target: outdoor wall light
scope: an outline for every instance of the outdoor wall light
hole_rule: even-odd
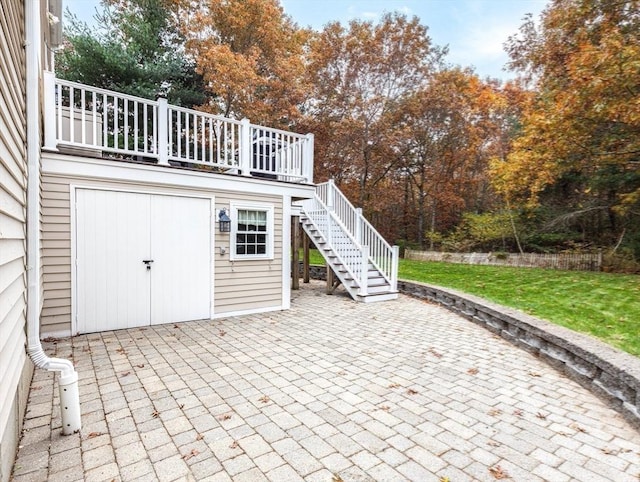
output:
[[[219,217],[218,223],[219,221],[219,231],[222,233],[230,232],[231,230],[231,220],[227,214],[226,209],[224,208],[219,211],[218,217]]]

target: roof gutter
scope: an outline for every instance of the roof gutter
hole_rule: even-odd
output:
[[[78,375],[72,362],[68,360],[48,357],[42,347],[40,340],[40,304],[41,300],[40,283],[40,251],[41,247],[40,234],[40,131],[41,122],[40,101],[40,52],[42,35],[41,24],[41,0],[25,0],[26,64],[26,119],[27,141],[27,305],[27,329],[28,341],[27,352],[36,366],[49,371],[56,371],[60,373],[59,380],[60,402],[63,434],[68,435],[80,431],[81,423],[78,383]]]

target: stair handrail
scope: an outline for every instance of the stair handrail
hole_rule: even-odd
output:
[[[324,204],[334,206],[339,204],[345,207],[348,212],[343,209],[334,210],[336,216],[347,229],[347,232],[359,232],[360,238],[355,241],[360,245],[365,244],[363,240],[367,239],[369,248],[369,260],[391,286],[392,290],[397,290],[397,275],[399,255],[399,248],[388,243],[375,228],[362,214],[360,209],[355,207],[335,185],[331,178],[328,182],[316,184],[316,193]],[[380,246],[381,250],[376,250],[376,245]],[[352,220],[345,219],[352,216]],[[327,199],[322,199],[323,194]]]
[[[306,206],[310,201],[318,204],[322,211],[328,215],[328,219],[332,219],[359,252],[363,252],[363,247],[353,236],[345,226],[335,212],[326,205],[316,193],[313,199],[304,202],[302,209],[304,213],[311,222],[316,230],[321,233],[325,241],[334,252],[340,263],[346,268],[348,273],[356,284],[362,294],[363,288],[366,292],[366,285],[362,286],[362,270],[363,262],[361,257],[357,263],[350,263],[340,255],[340,253],[331,242],[330,230],[331,226],[327,224],[327,233],[323,232],[316,219],[312,215],[313,209],[307,209]],[[360,270],[353,270],[356,266]],[[368,252],[368,249],[364,251]]]

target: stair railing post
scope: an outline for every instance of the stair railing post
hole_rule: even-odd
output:
[[[355,222],[355,231],[354,236],[358,244],[362,244],[363,243],[362,238],[362,208],[356,208],[356,212],[357,214]]]
[[[360,279],[360,289],[359,294],[365,297],[368,293],[368,275],[369,253],[369,246],[365,245],[366,246],[362,246],[361,268]]]
[[[327,236],[326,234],[327,242],[327,247],[333,249],[332,232],[332,221],[331,210],[329,207],[326,212],[326,216]]]
[[[327,239],[328,247],[333,249],[332,232],[332,213],[334,210],[334,186],[333,181],[334,180],[330,179],[327,184],[327,198],[326,202],[327,210]]]
[[[397,291],[398,272],[399,260],[399,246],[395,245],[392,248],[392,255],[391,278],[391,291]]]

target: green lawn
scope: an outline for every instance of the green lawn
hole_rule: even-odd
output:
[[[635,275],[502,267],[425,262],[400,259],[399,275],[400,279],[413,280],[450,288],[476,295],[500,304],[518,309],[524,312],[583,333],[590,334],[609,344],[634,355],[640,356],[640,277]],[[324,264],[319,254],[312,251],[311,263]]]

